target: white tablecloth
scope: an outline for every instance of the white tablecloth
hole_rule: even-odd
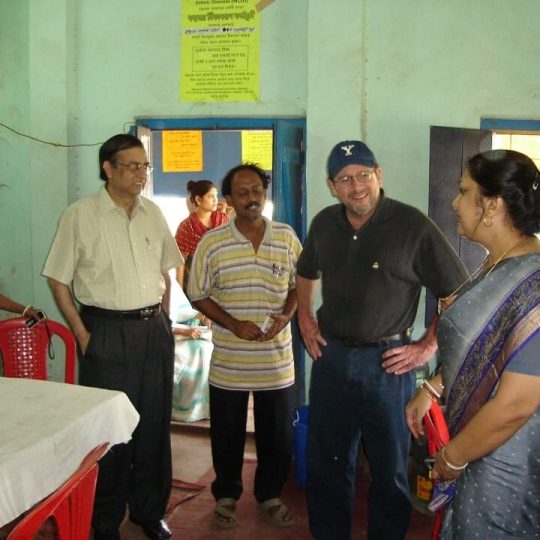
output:
[[[86,454],[100,443],[108,442],[112,445],[129,441],[140,417],[124,393],[61,383],[23,379],[0,378],[0,526],[11,521],[58,488],[79,466]]]

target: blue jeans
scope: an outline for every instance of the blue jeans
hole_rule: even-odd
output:
[[[355,482],[361,440],[369,463],[372,477],[368,500],[368,538],[384,540],[404,539],[411,516],[411,502],[407,476],[407,470],[410,434],[406,424],[404,409],[413,392],[415,378],[414,371],[399,376],[386,374],[381,366],[383,349],[379,347],[346,348],[341,342],[325,336],[328,343],[323,350],[323,356],[313,363],[310,390],[310,413],[307,462],[308,468],[307,492],[310,530],[316,540],[348,540],[351,536],[351,518],[355,500]],[[393,348],[407,342],[393,342]]]

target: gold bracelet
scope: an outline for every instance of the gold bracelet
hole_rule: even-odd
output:
[[[432,401],[437,402],[440,397],[425,380],[424,381],[421,386],[421,389],[425,391]]]
[[[465,469],[469,464],[467,461],[464,465],[458,466],[457,466],[449,462],[446,456],[446,446],[442,448],[441,452],[441,456],[444,463],[446,467],[452,470],[457,471],[461,471]]]
[[[434,388],[429,382],[428,380],[424,380],[423,384],[429,389],[429,391],[439,399],[441,398],[441,394],[437,392]]]
[[[422,385],[421,390],[427,395],[431,401],[436,402],[437,402],[436,398],[424,387]]]
[[[27,305],[24,309],[22,313],[23,318],[26,314],[28,310],[33,309],[33,306],[31,305]]]

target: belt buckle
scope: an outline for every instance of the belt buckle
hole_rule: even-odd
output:
[[[147,320],[154,317],[155,313],[155,309],[153,308],[145,308],[140,310],[140,319],[143,320]]]

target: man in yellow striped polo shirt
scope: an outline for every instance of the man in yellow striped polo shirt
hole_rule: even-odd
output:
[[[235,507],[243,489],[241,476],[245,441],[248,397],[253,391],[256,442],[258,463],[253,492],[269,520],[276,526],[284,527],[293,524],[293,517],[279,497],[289,471],[291,456],[291,387],[294,383],[294,368],[290,322],[297,305],[295,286],[296,263],[302,247],[292,228],[285,224],[267,220],[262,214],[269,180],[264,170],[254,164],[242,164],[230,170],[222,181],[222,194],[237,215],[229,223],[210,231],[204,235],[194,255],[188,288],[189,295],[195,307],[214,321],[213,330],[214,348],[209,377],[212,456],[216,477],[211,487],[216,503],[214,518],[219,527],[232,527],[236,525]]]

